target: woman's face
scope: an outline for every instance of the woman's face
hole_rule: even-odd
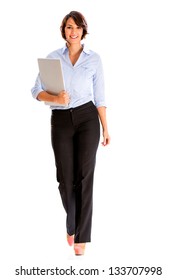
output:
[[[71,17],[67,20],[65,28],[65,32],[66,40],[71,44],[76,44],[80,43],[83,33],[83,28],[76,25],[73,19]]]

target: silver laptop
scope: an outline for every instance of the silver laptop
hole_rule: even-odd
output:
[[[45,87],[45,90],[49,93],[56,95],[60,92],[60,91],[65,90],[64,80],[63,76],[62,67],[60,59],[48,58],[38,58],[38,63],[40,75],[41,80]],[[46,105],[51,105],[55,106],[58,105],[58,104],[50,102],[45,102]]]

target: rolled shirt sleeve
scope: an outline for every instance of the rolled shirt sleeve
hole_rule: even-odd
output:
[[[35,83],[31,90],[32,95],[36,100],[37,98],[39,93],[45,89],[43,88],[42,83],[40,77],[40,75],[39,73],[36,79]]]
[[[94,102],[96,107],[100,107],[105,106],[106,108],[105,95],[105,91],[104,78],[103,67],[102,62],[100,56],[99,58],[99,62],[98,60],[96,72],[93,78],[93,88]]]

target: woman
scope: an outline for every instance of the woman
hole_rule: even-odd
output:
[[[33,97],[41,101],[53,102],[57,105],[51,106],[51,134],[53,151],[54,151],[57,174],[57,179],[63,205],[67,215],[66,223],[67,231],[67,240],[69,245],[74,245],[75,255],[84,255],[85,243],[91,241],[92,202],[93,179],[96,155],[100,134],[100,123],[101,123],[103,135],[103,146],[109,145],[110,139],[107,126],[106,115],[106,111],[104,95],[104,85],[103,72],[101,60],[98,54],[86,48],[80,41],[85,38],[87,31],[87,24],[83,15],[76,11],[72,11],[64,17],[60,28],[62,36],[66,43],[64,47],[54,51],[48,55],[48,58],[58,58],[61,60],[66,90],[59,92],[57,96],[52,95],[45,91],[42,85],[39,74],[32,90]]]

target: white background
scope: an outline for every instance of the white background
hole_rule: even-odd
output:
[[[16,279],[14,270],[19,267],[30,268],[34,266],[42,268],[65,267],[72,265],[76,267],[103,268],[108,272],[109,266],[163,266],[163,276],[135,276],[134,279],[173,279],[175,262],[176,243],[175,216],[176,211],[175,192],[176,180],[175,176],[176,164],[176,111],[175,107],[176,47],[175,31],[176,23],[174,1],[150,0],[88,1],[74,0],[60,1],[52,0],[48,1],[38,0],[32,2],[19,0],[13,1],[6,0],[0,7],[0,30],[1,44],[0,69],[1,73],[0,118],[1,143],[0,148],[1,180],[0,208],[1,218],[1,253],[3,260],[1,271],[2,279]],[[82,11],[88,21],[89,33],[85,42],[89,47],[101,55],[105,72],[108,124],[112,140],[111,145],[105,148],[100,145],[97,156],[94,190],[94,209],[92,235],[92,242],[87,247],[86,255],[82,258],[74,258],[73,249],[67,246],[65,235],[65,216],[57,187],[53,154],[50,142],[50,109],[40,102],[33,100],[30,90],[33,85],[38,71],[36,58],[44,57],[50,52],[65,45],[59,30],[63,17],[72,10]],[[117,279],[117,276],[109,276],[102,273],[101,279]],[[56,279],[53,275],[46,279]],[[132,277],[126,276],[126,280]]]

